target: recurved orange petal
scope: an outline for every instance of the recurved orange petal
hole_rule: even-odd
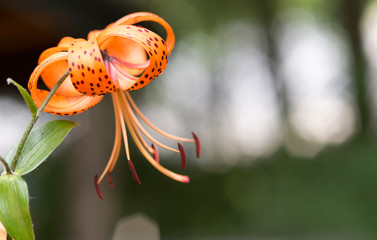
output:
[[[51,89],[57,82],[62,75],[67,69],[67,59],[59,61],[50,64],[45,68],[41,74],[41,77],[47,88]],[[39,64],[44,60],[52,55],[56,53],[63,52],[67,52],[69,47],[75,39],[71,37],[65,37],[58,43],[57,47],[53,47],[46,50],[40,55],[38,63]],[[80,92],[76,91],[71,82],[68,78],[62,83],[60,88],[55,92],[60,95],[69,96],[78,96],[82,95]],[[76,39],[76,41],[86,41],[83,39]]]
[[[46,50],[40,55],[38,62],[38,64],[48,57],[55,53],[62,52],[67,52],[73,41],[85,41],[85,39],[75,39],[71,37],[65,37],[61,39],[58,44],[57,47],[53,47]]]
[[[108,26],[107,28],[113,27],[119,25],[133,25],[133,24],[145,21],[150,21],[158,23],[163,26],[166,32],[166,41],[165,39],[168,54],[171,54],[170,53],[174,46],[175,42],[175,38],[174,33],[170,25],[163,19],[157,15],[152,13],[146,12],[139,12],[131,14],[130,14],[123,17],[118,20],[114,23]]]
[[[142,73],[148,65],[149,63],[146,52],[145,52],[144,48],[134,41],[126,38],[118,37],[113,37],[107,41],[101,47],[101,49],[105,49],[107,54],[115,59],[114,60],[124,64],[117,65],[130,75],[136,76]]]
[[[116,77],[110,76],[106,68],[105,63],[95,38],[91,40],[83,42],[79,42],[73,41],[68,51],[68,62],[70,77],[74,88],[81,93],[88,96],[101,95],[114,92],[118,90],[118,85]]]
[[[48,89],[52,89],[55,85],[59,79],[67,69],[68,68],[68,64],[67,60],[60,60],[62,61],[57,61],[47,66],[46,67],[41,74],[42,79]],[[69,77],[66,78],[66,79],[58,89],[57,88],[56,94],[66,96],[81,96],[82,94],[75,89]]]
[[[121,38],[129,40],[127,41],[132,41],[143,48],[149,57],[149,63],[140,77],[134,78],[126,75],[128,74],[123,74],[121,70],[116,69],[119,83],[119,88],[122,90],[136,90],[141,88],[148,84],[152,80],[162,73],[166,66],[168,58],[168,54],[165,42],[160,36],[145,28],[129,25],[118,25],[106,29],[97,36],[98,43],[100,48],[107,46],[109,49],[109,45],[106,45],[106,41],[108,41],[115,37],[116,38]]]
[[[92,30],[94,31],[90,31],[88,35],[88,40],[91,40],[97,37],[102,31],[103,30]]]
[[[52,97],[47,105],[43,111],[58,115],[71,115],[76,114],[82,112],[95,105],[102,100],[103,96],[99,96],[91,97],[83,95],[75,96],[67,96],[55,93]],[[29,90],[33,99],[39,108],[48,94],[49,91],[38,89],[37,86],[40,76],[46,68],[52,65],[62,61],[67,61],[68,52],[59,52],[54,54],[53,54],[42,61],[34,70],[30,77],[28,85]],[[65,81],[70,81],[69,75]],[[58,88],[64,87],[63,85]]]

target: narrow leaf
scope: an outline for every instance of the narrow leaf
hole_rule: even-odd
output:
[[[21,177],[17,175],[2,175],[0,178],[0,220],[11,237],[15,240],[34,240],[34,235],[30,213],[29,208],[29,197],[27,185],[25,181]]]
[[[54,120],[46,123],[40,126],[31,132],[25,143],[23,150],[22,150],[18,161],[16,166],[15,171],[21,175],[24,175],[35,169],[37,167],[55,150],[63,140],[72,128],[78,125],[77,123],[71,121],[63,120]],[[10,163],[14,157],[18,144],[12,148],[6,157],[6,161]]]
[[[12,84],[17,87],[19,91],[23,97],[28,106],[29,109],[33,116],[35,116],[37,112],[37,108],[33,100],[30,95],[25,88],[24,88],[16,82],[10,78],[8,78],[7,81],[8,84]]]

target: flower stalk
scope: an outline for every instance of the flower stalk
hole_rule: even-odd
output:
[[[35,115],[33,115],[23,135],[17,148],[16,154],[15,155],[11,163],[10,168],[11,169],[7,169],[6,165],[10,166],[8,164],[4,165],[6,168],[7,174],[11,174],[7,171],[9,170],[11,171],[15,169],[16,166],[20,155],[24,145],[31,131],[39,117],[50,100],[56,91],[64,81],[67,77],[69,73],[67,69],[63,74],[52,89],[50,91],[46,98],[44,100],[40,107]]]
[[[5,168],[7,175],[13,174],[12,173],[12,171],[8,164],[5,160],[6,159],[3,159],[0,155],[0,161],[3,165]]]

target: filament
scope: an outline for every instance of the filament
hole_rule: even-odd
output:
[[[123,111],[122,112],[125,118],[127,126],[131,135],[135,142],[135,143],[145,158],[158,170],[162,173],[169,177],[173,179],[184,183],[188,183],[189,181],[189,177],[187,176],[178,174],[171,171],[165,168],[161,165],[155,161],[155,160],[148,152],[144,147],[137,136],[130,122],[130,119],[128,119],[126,113],[125,115],[126,110],[126,106],[124,104],[121,100],[121,96],[119,92],[117,92],[118,94],[119,100]]]
[[[140,118],[150,127],[157,132],[162,135],[166,137],[177,141],[194,142],[194,140],[192,139],[184,138],[175,136],[171,134],[165,132],[160,129],[153,124],[142,114],[140,110],[137,106],[133,100],[131,96],[127,91],[126,93],[127,99],[128,99],[132,107]]]
[[[106,174],[107,172],[111,172],[115,166],[116,163],[118,159],[120,151],[120,147],[121,137],[120,133],[119,117],[118,119],[119,114],[117,108],[118,108],[117,105],[114,100],[114,95],[112,95],[113,100],[114,104],[113,103],[114,108],[115,120],[116,125],[115,128],[115,135],[114,144],[110,159],[109,160],[103,172],[98,180],[98,183],[100,183]]]
[[[137,128],[150,140],[161,147],[171,151],[179,153],[179,150],[177,150],[165,145],[158,141],[154,138],[146,131],[138,120],[133,112],[131,107],[128,102],[124,94],[124,92],[121,92],[121,94],[128,112],[129,113],[131,118],[134,121],[130,121],[135,124],[136,124]]]

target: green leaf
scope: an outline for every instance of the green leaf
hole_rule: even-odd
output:
[[[29,108],[29,109],[33,116],[35,116],[37,112],[37,107],[34,102],[30,95],[25,88],[24,88],[16,82],[10,78],[8,78],[7,81],[8,84],[12,84],[17,87],[19,91],[23,97]]]
[[[0,220],[3,224],[10,236],[15,240],[34,240],[34,235],[30,213],[29,208],[29,199],[28,188],[26,183],[20,176],[16,175],[2,175],[0,178]]]
[[[19,159],[15,168],[15,172],[19,173],[20,175],[24,175],[28,173],[33,170],[41,164],[63,140],[72,128],[78,125],[77,123],[71,121],[63,120],[54,120],[46,123],[40,126],[31,132],[25,143],[24,147],[21,152]],[[14,157],[18,144],[10,150],[5,160],[10,164]]]

